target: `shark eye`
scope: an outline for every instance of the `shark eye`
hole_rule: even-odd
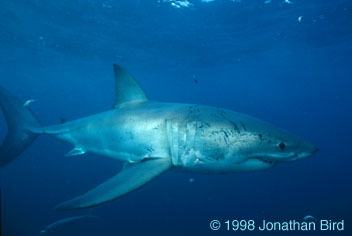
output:
[[[285,143],[281,143],[278,145],[281,150],[284,150],[286,147]]]

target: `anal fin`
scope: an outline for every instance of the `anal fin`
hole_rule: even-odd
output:
[[[85,208],[94,206],[99,205],[104,203],[118,198],[128,193],[141,187],[155,178],[167,170],[172,166],[171,158],[161,158],[157,159],[151,159],[143,161],[136,163],[130,164],[124,167],[123,170],[113,177],[100,185],[99,185],[86,193],[73,199],[60,204],[55,209],[62,210],[67,210]]]

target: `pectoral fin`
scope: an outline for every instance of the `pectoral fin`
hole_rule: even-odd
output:
[[[170,168],[172,164],[170,158],[164,159],[151,159],[136,163],[130,164],[124,167],[122,171],[107,181],[84,194],[66,202],[59,204],[56,209],[61,210],[66,210],[84,208],[95,206],[115,199],[127,194],[132,191],[137,189],[149,182]]]

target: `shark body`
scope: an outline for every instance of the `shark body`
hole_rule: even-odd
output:
[[[91,153],[125,162],[124,167],[119,173],[104,183],[82,195],[59,205],[57,209],[73,209],[91,207],[116,199],[142,186],[166,171],[170,169],[213,173],[236,172],[260,170],[274,167],[277,163],[304,159],[314,154],[318,150],[315,146],[270,124],[243,114],[220,108],[192,104],[162,103],[150,100],[136,80],[122,67],[114,65],[116,90],[116,98],[113,109],[91,116],[57,125],[49,126],[41,126],[34,117],[30,110],[4,89],[0,88],[0,104],[3,108],[9,129],[8,135],[0,149],[0,164],[4,165],[16,158],[39,134],[47,134],[72,144],[74,148],[66,155],[79,155],[87,153]]]

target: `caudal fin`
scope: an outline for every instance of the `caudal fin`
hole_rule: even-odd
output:
[[[8,91],[0,86],[0,107],[1,107],[8,126],[8,133],[0,147],[0,168],[4,166],[12,161],[24,151],[35,139],[38,135],[29,130],[40,127],[39,123],[30,110],[26,103],[22,102]]]

